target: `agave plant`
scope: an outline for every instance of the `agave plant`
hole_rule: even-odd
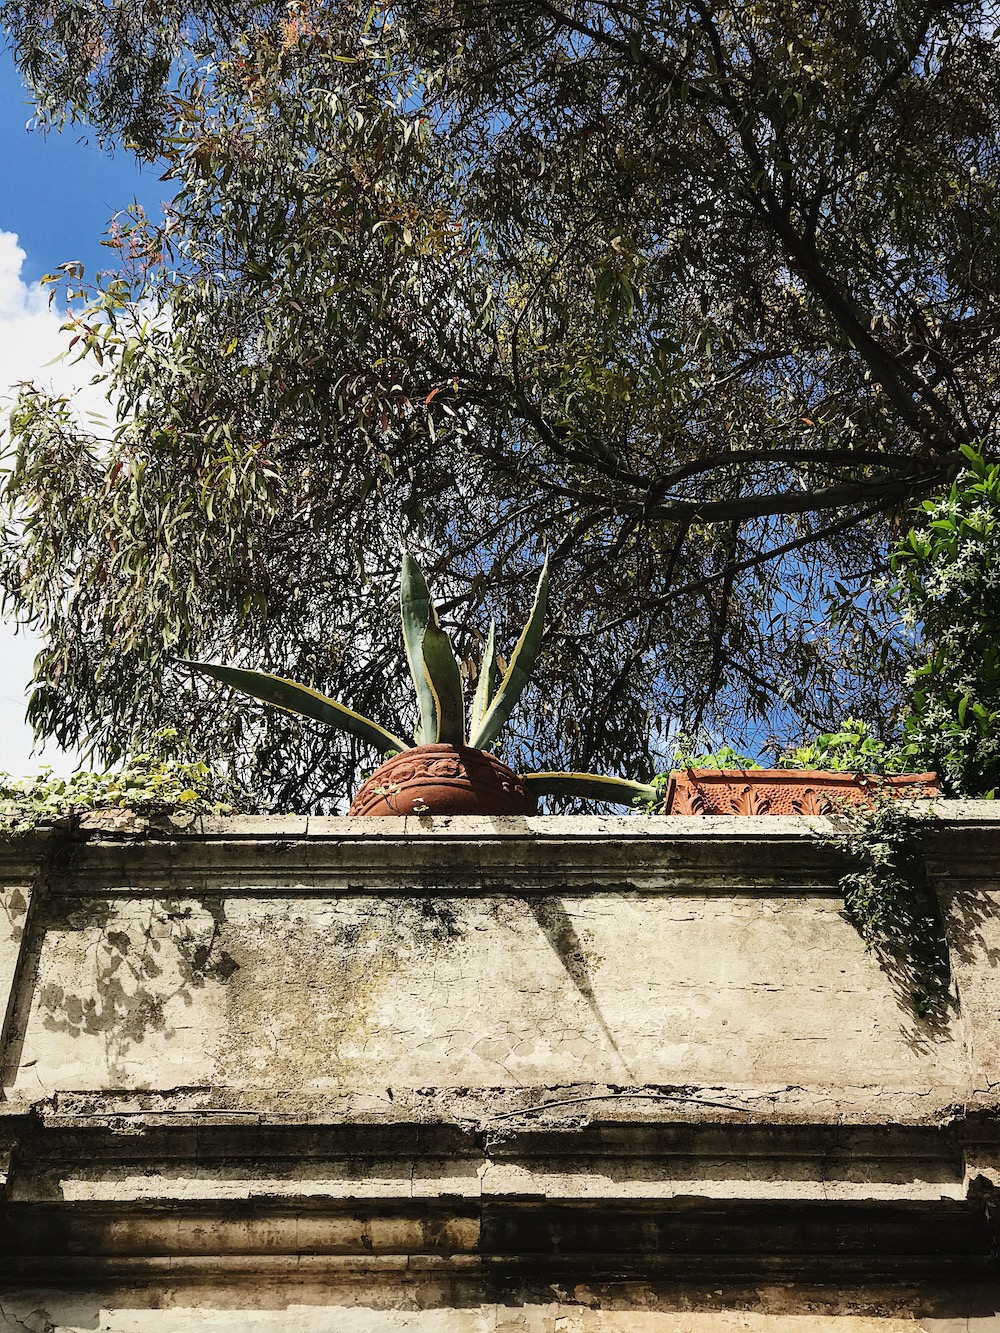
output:
[[[417,561],[409,551],[403,551],[399,602],[408,665],[417,696],[418,720],[411,742],[313,688],[260,671],[188,660],[183,664],[264,702],[329,725],[358,737],[383,754],[400,752],[427,744],[445,744],[485,750],[494,742],[526,687],[539,652],[549,587],[548,560],[543,564],[530,614],[500,680],[495,621],[490,624],[467,725],[462,675],[450,640],[443,628]],[[535,797],[542,795],[572,796],[625,805],[655,800],[654,786],[618,778],[586,773],[542,772],[519,775],[527,790]]]

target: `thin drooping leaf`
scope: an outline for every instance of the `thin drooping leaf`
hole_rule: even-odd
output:
[[[465,745],[464,701],[461,674],[450,640],[439,624],[436,612],[432,604],[430,619],[423,635],[422,654],[426,681],[433,696],[437,718],[437,734],[430,739],[442,744]]]
[[[578,772],[539,772],[522,776],[522,781],[530,794],[537,797],[543,795],[581,797],[585,799],[634,807],[637,801],[649,801],[656,797],[656,789],[651,785],[625,779]]]
[[[407,659],[418,702],[419,716],[413,739],[417,745],[435,742],[439,728],[434,697],[424,666],[422,652],[424,634],[432,618],[433,606],[425,580],[416,559],[408,550],[403,550],[400,589],[401,618]]]
[[[485,715],[472,734],[470,744],[476,748],[485,748],[495,739],[527,684],[540,648],[549,584],[547,556],[539,577],[533,606],[527,622],[510,659],[507,670]]]
[[[287,711],[311,718],[347,732],[370,744],[380,752],[410,749],[407,743],[372,720],[311,688],[268,673],[188,660],[183,660],[182,664],[256,698]]]
[[[491,702],[498,672],[495,638],[496,624],[492,619],[482,659],[473,702],[470,723],[470,733],[475,734],[483,721]]]

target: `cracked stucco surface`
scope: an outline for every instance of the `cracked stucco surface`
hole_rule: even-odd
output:
[[[966,1056],[960,1031],[914,1036],[884,975],[831,898],[667,898],[646,894],[549,897],[531,904],[511,894],[487,899],[405,900],[373,897],[246,897],[233,893],[212,898],[74,899],[50,908],[10,1097],[41,1098],[57,1090],[198,1085],[363,1093],[393,1088],[542,1086],[577,1082],[763,1084],[782,1081],[924,1095],[941,1104],[965,1093]]]

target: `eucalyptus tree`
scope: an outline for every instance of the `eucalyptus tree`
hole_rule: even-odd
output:
[[[826,725],[842,709],[887,727],[900,673],[893,603],[879,583],[892,533],[914,499],[942,487],[970,442],[993,440],[997,402],[998,83],[992,12],[985,4],[709,3],[404,0],[388,5],[151,7],[138,8],[20,1],[3,7],[20,59],[50,117],[74,113],[160,159],[176,193],[162,228],[132,216],[108,238],[121,266],[95,281],[69,271],[75,351],[99,362],[121,414],[112,440],[89,440],[64,405],[27,393],[15,413],[6,576],[9,600],[46,631],[31,713],[43,731],[121,751],[133,727],[184,721],[264,775],[282,804],[340,788],[357,757],[303,734],[289,763],[289,721],[247,721],[218,703],[201,724],[190,681],[168,666],[175,657],[238,654],[280,675],[314,681],[368,714],[397,707],[381,681],[405,678],[391,632],[391,588],[400,533],[429,554],[446,620],[472,626],[483,599],[516,621],[529,598],[524,571],[549,547],[555,610],[539,680],[547,704],[518,738],[525,763],[541,752],[567,766],[644,769],[664,720],[727,726],[734,738],[781,713],[784,727]],[[365,663],[344,653],[354,623],[372,626]]]

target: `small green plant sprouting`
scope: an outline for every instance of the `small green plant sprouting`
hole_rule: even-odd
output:
[[[848,716],[841,724],[838,731],[818,735],[812,742],[780,755],[777,760],[778,767],[790,769],[813,769],[836,772],[887,775],[912,771],[912,756],[907,747],[893,747],[872,734],[863,721]]]
[[[777,767],[790,770],[816,769],[824,771],[876,776],[909,772],[912,768],[912,746],[892,746],[873,735],[865,722],[848,716],[834,732],[819,734],[810,742],[780,754],[775,762]],[[758,760],[724,744],[710,750],[697,750],[697,740],[681,732],[677,737],[670,770],[703,769],[754,771],[763,768]],[[650,812],[661,806],[670,773],[664,772],[653,777],[651,784],[656,794],[653,799],[639,799],[636,804]]]
[[[680,769],[703,768],[718,769],[759,770],[762,766],[754,759],[738,752],[733,747],[724,744],[713,750],[698,751],[697,739],[686,733],[678,733],[675,739],[675,746],[671,761],[670,770],[653,776],[649,785],[649,793],[637,795],[632,804],[641,812],[648,815],[656,814],[664,809],[671,773]]]
[[[229,814],[252,809],[252,798],[223,771],[202,761],[176,757],[177,731],[165,728],[151,738],[148,749],[130,754],[121,769],[111,772],[80,771],[66,778],[55,775],[49,767],[32,777],[17,779],[0,773],[0,833],[23,833],[38,825],[59,821],[79,814],[123,808],[145,815],[187,813]]]
[[[407,662],[417,698],[418,718],[412,743],[315,689],[268,673],[225,665],[185,660],[184,665],[264,702],[313,719],[356,736],[382,752],[398,753],[421,745],[438,744],[485,749],[493,744],[525,689],[540,650],[549,583],[547,559],[542,566],[530,615],[501,677],[494,623],[490,625],[467,726],[462,676],[452,644],[442,626],[419,565],[410,552],[403,552],[400,586],[400,611]],[[653,785],[587,773],[541,772],[521,775],[526,789],[533,795],[575,796],[622,805],[655,798]]]
[[[655,775],[651,780],[648,793],[640,793],[635,796],[632,803],[637,812],[649,816],[659,814],[664,808],[670,776],[669,772]]]
[[[759,770],[762,766],[756,759],[738,752],[731,746],[724,744],[713,750],[698,752],[694,738],[682,733],[678,735],[671,764],[673,770],[694,768],[752,770]]]

